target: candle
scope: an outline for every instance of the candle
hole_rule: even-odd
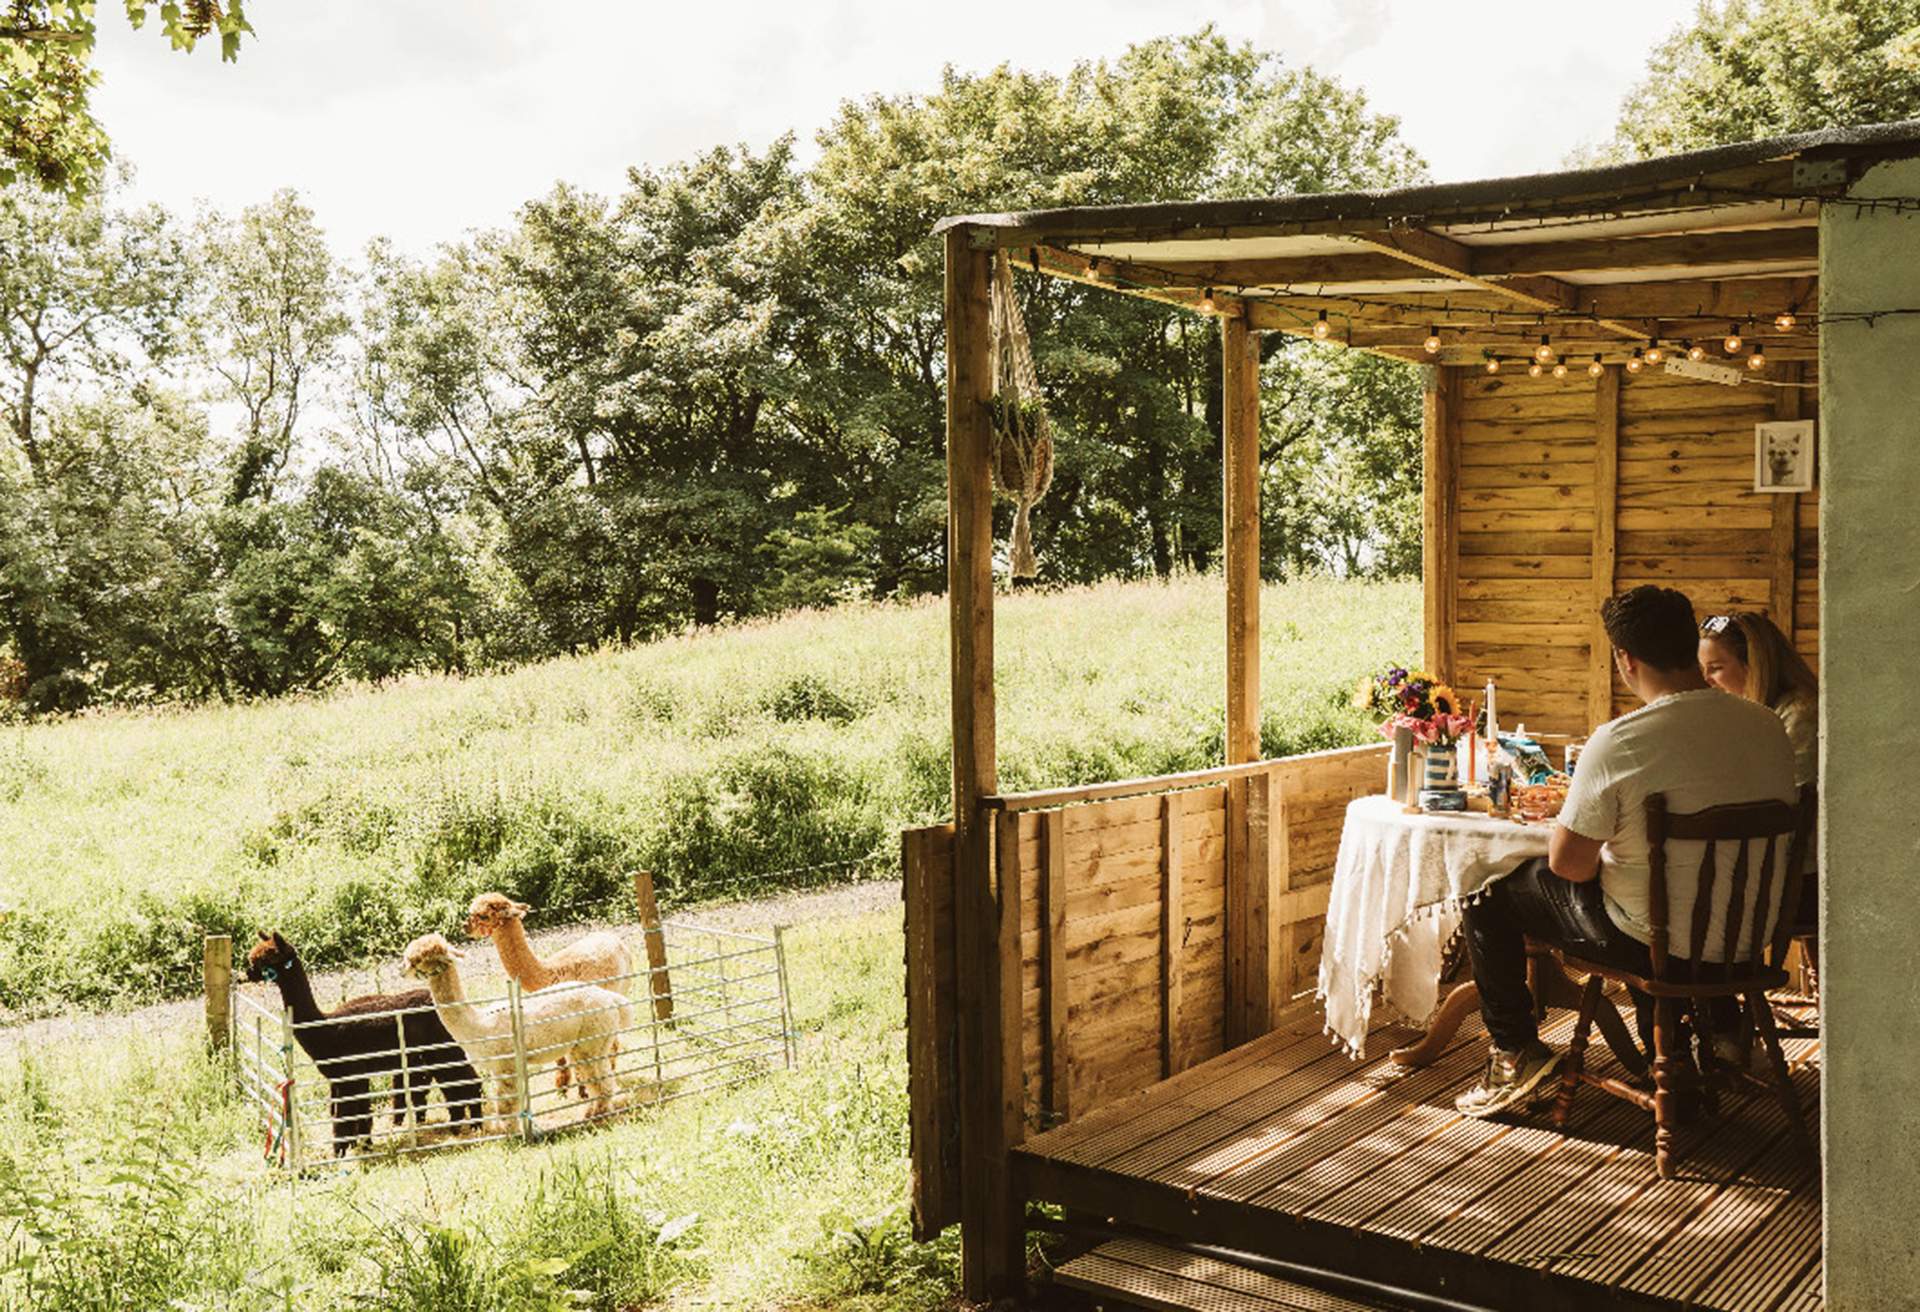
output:
[[[1496,690],[1494,680],[1490,678],[1487,682],[1485,690],[1485,699],[1487,736],[1490,746],[1497,744]]]
[[[1477,702],[1470,705],[1468,717],[1470,724],[1467,740],[1467,766],[1465,782],[1474,783],[1478,781],[1476,770],[1476,752],[1477,734],[1473,728],[1477,715]]]

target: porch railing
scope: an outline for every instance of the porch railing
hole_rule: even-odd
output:
[[[958,898],[952,825],[903,832],[914,1211],[917,1232],[933,1234],[958,1217],[961,1172],[960,1087],[967,1062],[992,1062],[1003,1088],[1012,1138],[1082,1115],[1265,1032],[1289,1000],[1314,985],[1320,934],[1345,805],[1383,787],[1385,747],[1365,746],[1179,774],[983,798],[982,819],[992,824],[991,899]],[[1001,1052],[968,1054],[960,1043],[959,919],[968,903],[989,908],[994,924],[971,927],[995,941],[1008,989],[1017,981],[1018,1006],[1002,999]]]

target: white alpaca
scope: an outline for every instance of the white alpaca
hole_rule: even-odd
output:
[[[617,1034],[631,1025],[627,1000],[618,993],[590,985],[566,983],[521,994],[523,1034],[530,1071],[565,1052],[589,1099],[588,1116],[609,1112],[619,1087],[614,1065],[618,1050]],[[405,951],[405,971],[426,981],[436,1009],[449,1033],[464,1048],[486,1085],[486,1113],[489,1120],[510,1117],[516,1110],[511,1009],[506,1000],[485,1004],[469,1003],[455,962],[464,955],[438,933],[415,939]]]

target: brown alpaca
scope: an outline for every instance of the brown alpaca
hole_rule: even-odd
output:
[[[491,938],[506,974],[526,990],[537,990],[562,982],[593,983],[627,996],[633,994],[630,957],[619,936],[609,931],[599,931],[572,942],[543,960],[534,953],[522,921],[531,908],[495,891],[478,895],[470,905],[466,931],[471,938]],[[555,1085],[564,1090],[570,1083],[569,1069],[563,1056],[556,1064]]]

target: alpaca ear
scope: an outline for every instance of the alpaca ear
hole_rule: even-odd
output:
[[[274,936],[264,929],[258,930],[258,937],[259,941],[269,943],[273,941]]]
[[[509,904],[511,912],[516,919],[523,918],[531,909],[529,905],[523,903],[513,902]]]

